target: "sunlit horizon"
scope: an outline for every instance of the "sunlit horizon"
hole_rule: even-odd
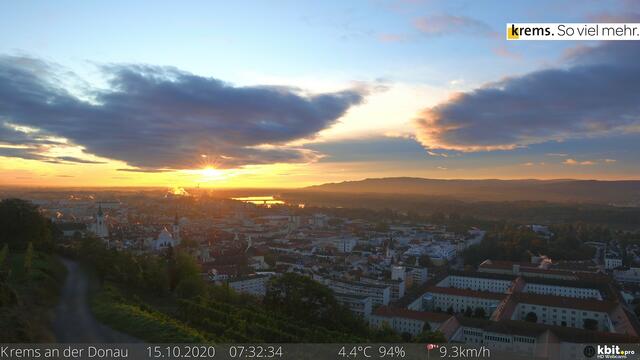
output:
[[[0,186],[105,187],[300,188],[313,185],[385,177],[415,177],[435,179],[539,179],[640,180],[640,119],[634,99],[640,68],[634,60],[640,49],[636,42],[508,42],[499,35],[509,20],[582,22],[605,18],[620,21],[636,9],[628,2],[592,2],[576,8],[552,1],[513,4],[507,10],[501,2],[465,3],[386,0],[348,4],[336,1],[317,2],[304,7],[286,0],[276,7],[255,0],[232,5],[199,1],[183,6],[147,2],[110,4],[72,2],[61,8],[40,1],[0,4],[0,95]],[[114,14],[113,8],[127,8],[126,12]]]

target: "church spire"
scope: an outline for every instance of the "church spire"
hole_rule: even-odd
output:
[[[180,229],[179,216],[178,218],[177,208],[175,214],[174,222],[172,226],[173,237],[178,243],[181,240],[180,235],[181,230]]]
[[[109,232],[107,224],[106,224],[101,204],[99,204],[99,206],[97,214],[95,219],[95,223],[93,226],[93,230],[96,235],[101,238],[106,238],[109,236]]]

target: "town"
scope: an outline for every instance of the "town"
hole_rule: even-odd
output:
[[[538,346],[547,343],[570,344],[592,342],[630,342],[640,338],[640,325],[633,308],[640,295],[640,257],[639,245],[623,246],[615,241],[585,243],[595,251],[592,259],[557,261],[543,254],[531,254],[529,262],[487,259],[475,267],[464,263],[464,251],[483,242],[487,230],[474,227],[453,231],[445,225],[405,220],[390,222],[385,219],[367,219],[336,214],[336,209],[308,207],[303,204],[287,204],[272,197],[215,198],[208,193],[182,190],[153,193],[120,194],[114,197],[87,192],[62,198],[51,196],[31,199],[61,230],[65,239],[98,237],[110,248],[152,257],[175,247],[187,251],[199,264],[202,276],[209,284],[227,286],[237,292],[260,298],[265,296],[270,280],[286,273],[298,273],[328,287],[340,304],[375,328],[389,327],[408,341],[427,330],[441,332],[447,341],[491,345],[498,349],[548,357],[549,347]],[[529,224],[527,229],[546,239],[553,235],[548,226]],[[565,351],[577,351],[568,346]]]

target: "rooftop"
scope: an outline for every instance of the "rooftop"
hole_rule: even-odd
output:
[[[507,297],[507,294],[496,293],[492,292],[471,290],[469,289],[463,289],[448,287],[444,287],[432,286],[427,289],[427,292],[436,293],[446,294],[454,296],[462,296],[478,298],[498,300],[502,300]]]
[[[492,321],[484,319],[480,319],[457,316],[449,321],[447,325],[455,327],[455,322],[461,326],[482,329],[487,332],[491,332],[500,334],[536,337],[548,331],[554,335],[560,340],[573,343],[601,343],[605,342],[614,343],[636,343],[640,342],[640,338],[624,334],[593,331],[568,327],[540,324],[517,320],[510,320]],[[450,334],[452,329],[448,329]]]
[[[603,300],[604,301],[597,300],[555,296],[534,294],[530,293],[516,293],[512,294],[513,301],[520,303],[572,309],[591,311],[608,313],[617,307],[619,303]]]
[[[429,312],[417,311],[401,308],[386,306],[381,306],[376,309],[373,313],[373,315],[385,317],[397,317],[406,318],[410,319],[423,321],[438,322],[442,323],[451,317],[451,315],[444,313]]]

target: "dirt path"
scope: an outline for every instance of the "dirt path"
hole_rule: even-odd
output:
[[[85,271],[81,268],[77,262],[63,258],[61,259],[67,270],[67,277],[61,293],[60,300],[54,314],[53,330],[58,342],[65,343],[86,343],[90,342],[95,343],[125,343],[140,342],[139,340],[127,335],[114,330],[98,322],[90,310],[88,295],[89,289],[89,277]]]

